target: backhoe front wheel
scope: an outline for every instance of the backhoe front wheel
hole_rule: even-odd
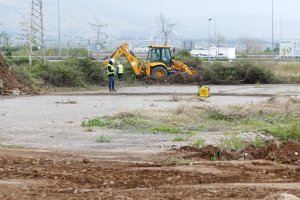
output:
[[[154,68],[153,67],[151,74],[151,78],[156,78],[154,79],[166,77],[167,75],[167,69],[166,71],[165,67],[159,66]]]

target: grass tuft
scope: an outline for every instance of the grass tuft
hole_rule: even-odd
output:
[[[202,148],[204,146],[205,142],[203,139],[199,139],[193,143],[192,142],[192,146],[198,148]]]
[[[186,138],[179,136],[177,137],[176,137],[171,141],[176,142],[182,142],[186,141]]]
[[[243,149],[246,145],[245,141],[243,141],[240,137],[236,136],[234,136],[224,142],[223,144],[225,147],[226,148],[233,151],[237,151]]]
[[[185,157],[173,157],[166,159],[164,163],[164,165],[168,166],[177,165],[188,165],[193,161],[183,158]]]
[[[99,143],[108,143],[112,142],[112,138],[107,136],[102,135],[102,136],[97,137],[96,142]]]
[[[276,137],[281,139],[282,140],[286,141],[291,140],[295,140],[300,141],[300,124],[298,123],[291,123],[285,126],[281,125],[270,126],[264,130],[266,131],[266,132]]]
[[[258,137],[253,141],[253,145],[257,148],[261,148],[266,146],[267,145],[265,141],[264,141]]]
[[[95,119],[90,119],[86,121],[83,121],[81,125],[81,126],[86,127],[108,127],[110,123],[108,123],[110,122],[106,120],[101,118],[93,118]]]

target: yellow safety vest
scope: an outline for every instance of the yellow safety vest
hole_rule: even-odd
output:
[[[109,64],[107,68],[107,74],[110,75],[114,75],[115,73],[115,67],[113,65]],[[109,71],[109,67],[110,67],[112,72]]]
[[[124,72],[124,66],[120,64],[118,66],[118,72],[119,74],[123,74]]]

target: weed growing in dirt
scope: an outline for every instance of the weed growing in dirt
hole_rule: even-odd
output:
[[[193,143],[192,142],[192,146],[198,148],[202,148],[204,146],[205,142],[203,139],[199,139]]]
[[[213,109],[208,109],[209,114],[209,118],[213,120],[218,120],[229,121],[231,122],[235,120],[235,118],[229,115],[225,114],[220,111]]]
[[[108,143],[112,142],[112,138],[107,136],[102,135],[102,136],[97,137],[96,142],[99,143]]]
[[[216,154],[211,157],[211,161],[217,161],[218,160],[218,156]]]
[[[281,125],[270,126],[264,130],[266,131],[266,132],[274,136],[286,141],[291,140],[295,140],[300,141],[300,127],[299,123],[291,123],[293,124]]]
[[[182,142],[186,141],[186,138],[179,136],[176,137],[171,141],[176,142]]]
[[[241,138],[237,136],[234,136],[224,142],[223,145],[225,148],[233,151],[237,151],[242,149],[246,146],[246,142],[241,139]]]
[[[81,126],[86,127],[108,127],[110,125],[109,121],[106,120],[101,118],[96,118],[94,119],[90,119],[86,121],[82,122]]]
[[[183,165],[188,165],[193,161],[183,158],[185,157],[173,157],[169,158],[164,161],[164,165],[166,166]]]
[[[170,125],[159,125],[155,127],[150,129],[153,133],[163,133],[180,134],[193,134],[193,132],[191,131],[183,130],[183,128],[179,127],[174,127]]]
[[[265,141],[264,141],[258,137],[253,141],[253,145],[258,148],[261,148],[266,146],[267,145]]]

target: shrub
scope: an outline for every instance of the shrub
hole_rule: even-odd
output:
[[[84,59],[73,59],[65,60],[64,63],[65,66],[68,66],[77,70],[82,73],[82,78],[85,83],[92,84],[98,84],[99,82],[100,72],[101,72],[103,68],[100,63],[94,62],[91,60],[86,58]]]
[[[247,62],[241,61],[236,62],[225,65],[223,62],[215,62],[207,66],[200,72],[204,79],[205,83],[220,84],[235,84],[239,83],[250,84],[260,83],[265,84],[271,83],[275,81],[275,77],[273,73],[269,70],[265,68]]]
[[[83,86],[84,84],[84,82],[81,77],[83,76],[81,72],[72,67],[68,66],[60,65],[62,64],[58,64],[56,65],[51,65],[47,67],[47,71],[42,75],[42,77],[46,82],[58,87],[62,87],[66,86],[73,87]]]

